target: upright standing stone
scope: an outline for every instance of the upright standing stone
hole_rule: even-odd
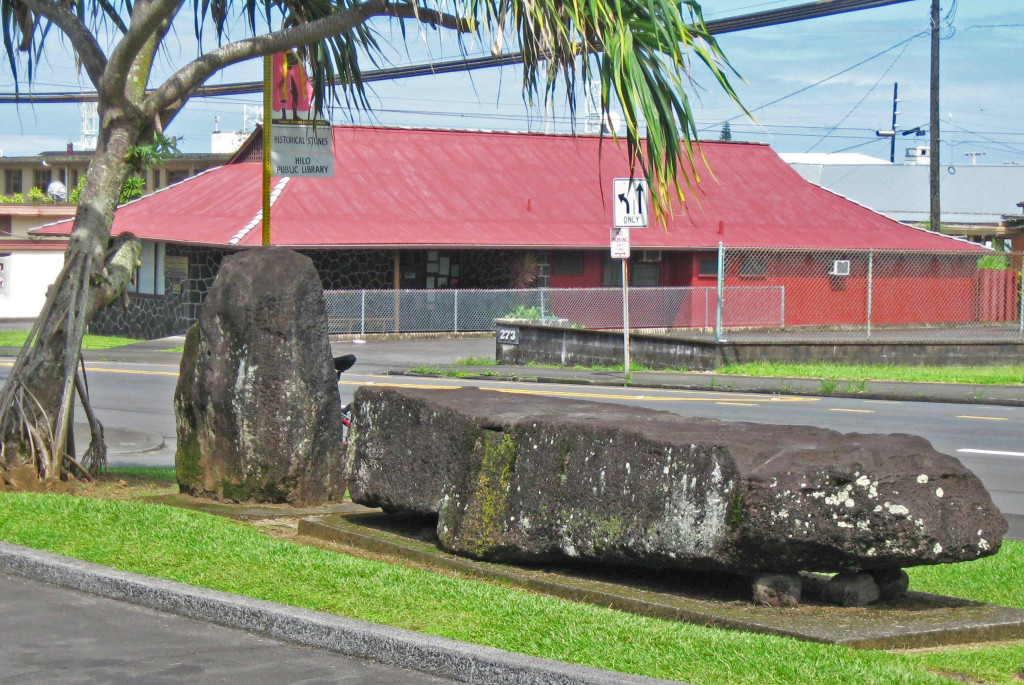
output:
[[[333,369],[321,283],[310,259],[285,248],[261,248],[225,258],[196,323],[188,332],[174,401],[177,426],[176,471],[181,491],[231,500],[314,502],[343,495],[340,399]]]

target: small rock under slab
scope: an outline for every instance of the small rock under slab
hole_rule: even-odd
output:
[[[798,574],[759,574],[753,580],[753,600],[755,604],[763,606],[784,607],[792,607],[800,604],[802,589],[802,580]]]
[[[894,600],[902,598],[907,594],[909,587],[909,577],[907,573],[901,569],[881,569],[871,571],[871,574],[878,586],[881,600]]]
[[[862,607],[879,600],[881,595],[879,588],[871,574],[846,572],[837,574],[824,586],[821,592],[821,597],[823,601],[845,607]]]

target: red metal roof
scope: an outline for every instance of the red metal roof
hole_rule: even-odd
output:
[[[606,138],[559,135],[357,127],[334,127],[335,170],[333,179],[305,178],[273,179],[272,187],[282,187],[271,210],[273,244],[297,247],[469,247],[607,248],[612,220],[612,179],[630,175],[623,147]],[[972,245],[898,223],[806,181],[765,144],[704,142],[695,167],[699,182],[682,204],[675,204],[667,225],[631,230],[631,244],[637,248],[685,248],[718,246],[839,249],[964,250]],[[235,163],[207,171],[119,208],[114,222],[113,233],[129,231],[145,239],[178,243],[253,246],[260,245],[261,165],[254,163]],[[67,233],[67,222],[37,230],[41,233]]]

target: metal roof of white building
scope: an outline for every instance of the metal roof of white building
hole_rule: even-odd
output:
[[[809,181],[899,221],[917,223],[929,221],[929,167],[925,165],[825,164],[791,163],[792,168]],[[1024,166],[943,165],[941,169],[941,207],[943,224],[994,225],[999,223],[1003,215],[1021,213],[1016,203],[1024,201]]]

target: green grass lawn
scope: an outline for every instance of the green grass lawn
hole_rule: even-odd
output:
[[[164,485],[175,484],[177,481],[174,467],[158,467],[117,465],[108,468],[107,473],[112,477],[131,478],[157,485]]]
[[[1024,385],[1024,366],[947,367],[875,365],[845,365],[830,363],[796,364],[785,364],[770,362],[754,362],[756,363],[726,365],[715,370],[717,374],[794,378],[811,378],[828,380],[879,381],[904,381],[977,384]]]
[[[139,342],[139,340],[112,336],[103,336],[87,334],[83,340],[82,348],[89,350],[103,350]],[[23,347],[30,331],[0,331],[0,347]]]
[[[713,629],[644,617],[511,589],[504,586],[392,565],[291,543],[262,535],[249,525],[206,514],[136,501],[117,501],[74,496],[0,493],[0,539],[121,569],[538,656],[633,673],[709,684],[814,683],[954,683],[938,673],[959,673],[980,683],[1021,683],[1014,674],[1024,665],[1024,643],[903,654],[830,646],[765,635]],[[912,570],[912,588],[1024,607],[1024,590],[1019,580],[1024,570],[1024,544],[1011,542],[995,557],[965,564]]]
[[[974,367],[952,366],[944,367],[922,366],[866,365],[846,365],[831,363],[786,364],[774,362],[755,362],[743,364],[730,364],[717,368],[714,373],[721,375],[740,375],[764,377],[805,378],[861,382],[870,381],[901,381],[974,384],[983,385],[1024,385],[1024,366],[988,366]],[[478,357],[469,357],[454,362],[458,366],[496,366],[497,362],[493,359]],[[632,372],[655,371],[689,373],[690,369],[654,369],[641,364],[632,363],[631,368]],[[623,364],[611,365],[577,366],[572,368],[586,370],[611,371],[623,371]],[[559,365],[530,362],[524,366],[539,368],[566,368]],[[431,371],[425,368],[422,373]]]

